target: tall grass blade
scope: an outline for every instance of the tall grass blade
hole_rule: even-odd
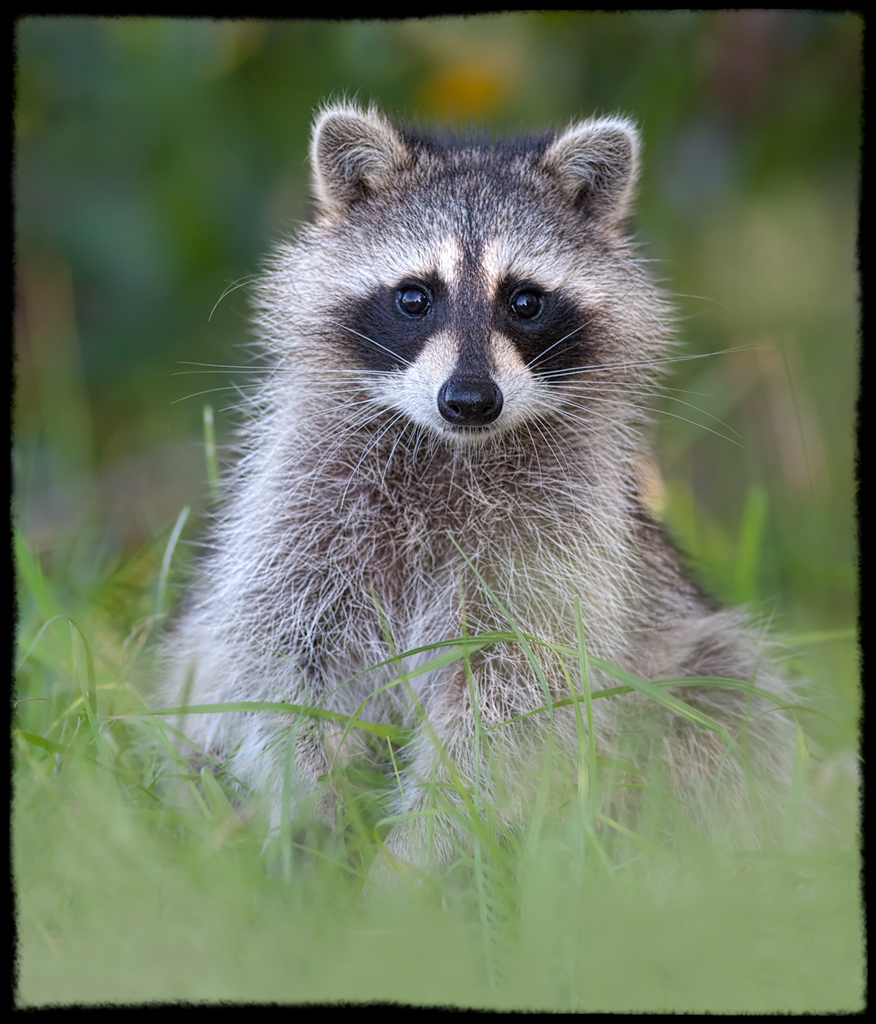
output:
[[[57,616],[59,612],[47,591],[40,564],[18,527],[14,526],[13,531],[15,558],[20,578],[24,581],[31,595],[35,600],[43,618],[48,620]]]
[[[181,533],[190,512],[190,506],[185,506],[181,511],[178,516],[165,549],[158,580],[156,599],[156,614],[162,614],[165,610],[165,596],[168,576],[174,552]]]
[[[734,591],[736,603],[746,603],[756,600],[758,593],[758,581],[757,576],[767,517],[767,493],[762,487],[752,486],[748,492],[743,512],[735,569]]]
[[[210,494],[213,500],[219,499],[219,479],[217,450],[215,441],[214,418],[212,406],[206,402],[203,408],[203,427],[205,450],[206,473]]]
[[[402,727],[389,724],[368,722],[359,718],[355,715],[351,716],[317,707],[283,702],[255,701],[230,701],[139,711],[132,711],[117,717],[152,716],[165,716],[191,714],[210,714],[259,711],[284,712],[305,717],[312,717],[344,723],[350,728],[355,727],[360,728],[382,738],[401,739],[404,734]]]
[[[590,682],[589,662],[584,632],[583,619],[580,602],[580,598],[576,595],[574,599],[579,675],[587,719],[588,790],[588,798],[590,788],[594,785],[596,778],[596,759],[595,736],[592,703],[592,694]],[[579,703],[576,699],[575,703],[576,715],[576,724],[580,731],[580,708]],[[581,770],[579,765],[579,785]],[[579,761],[580,759],[580,741],[579,743]]]
[[[795,763],[783,831],[783,845],[786,852],[791,852],[796,835],[803,803],[804,789],[809,757],[809,752],[802,729],[798,721],[796,725],[797,733]]]
[[[98,762],[110,768],[112,762],[97,719],[98,710],[96,677],[92,649],[86,637],[74,620],[67,618],[70,626],[73,678],[78,682],[82,693],[86,715],[96,748]],[[83,678],[82,668],[77,657],[76,633],[84,646],[85,656],[85,673]]]

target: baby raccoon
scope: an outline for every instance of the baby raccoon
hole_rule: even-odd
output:
[[[337,102],[317,114],[310,147],[317,212],[296,240],[280,245],[255,290],[256,322],[269,367],[242,432],[242,449],[200,576],[169,639],[164,697],[170,706],[232,701],[285,702],[407,727],[412,737],[396,757],[399,816],[384,845],[395,865],[447,866],[469,842],[451,801],[460,782],[491,802],[501,826],[513,829],[542,775],[549,739],[557,772],[572,777],[579,746],[569,689],[578,661],[544,645],[575,645],[580,612],[588,654],[649,680],[722,676],[783,694],[738,612],[718,610],[688,577],[644,500],[641,468],[650,459],[648,411],[670,344],[671,309],[637,257],[626,229],[638,171],[640,143],[633,123],[618,116],[580,121],[561,131],[491,144],[477,137],[438,137],[395,124],[377,111]],[[597,749],[614,752],[622,726],[639,741],[634,750],[697,821],[746,810],[751,779],[785,779],[788,721],[774,703],[744,688],[688,685],[673,692],[689,706],[720,724],[723,734],[637,692],[592,701]],[[336,824],[336,794],[329,775],[335,761],[362,746],[363,731],[325,717],[258,711],[188,715],[180,721],[193,744],[220,760],[244,788],[263,794],[275,832],[285,817]],[[489,631],[513,636],[470,646],[467,656],[440,663],[436,644]],[[619,683],[594,667],[593,691]],[[726,799],[712,804],[717,779]]]

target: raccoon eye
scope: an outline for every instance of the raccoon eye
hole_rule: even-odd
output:
[[[397,292],[397,302],[399,306],[405,313],[418,316],[427,313],[431,307],[431,302],[428,294],[424,289],[412,286],[401,289]]]
[[[523,319],[531,319],[537,315],[541,310],[543,304],[541,295],[533,291],[523,290],[512,296],[510,303],[510,307],[513,314],[517,317]]]

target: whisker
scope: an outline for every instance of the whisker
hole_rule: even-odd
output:
[[[170,404],[176,404],[193,398],[211,394],[215,394],[224,391],[235,390],[241,393],[237,385],[231,385],[209,389],[187,395],[171,401]],[[251,385],[254,389],[257,385]]]
[[[249,275],[241,279],[228,285],[223,291],[212,308],[207,321],[210,322],[215,311],[226,296],[238,289],[253,283],[258,280],[258,275]]]
[[[207,363],[185,360],[179,360],[177,365],[184,365],[202,367],[211,370],[222,370],[246,372],[268,372],[271,368],[267,366],[255,367],[250,367],[237,364],[217,364]],[[179,371],[182,372],[199,372],[197,371]]]
[[[618,392],[622,390],[624,394],[642,398],[661,398],[679,404],[693,410],[718,424],[738,437],[742,436],[734,428],[707,410],[667,392],[676,391],[680,394],[700,394],[704,397],[710,397],[701,393],[670,388],[660,385],[651,388],[625,384],[620,388],[615,384],[610,383],[591,385],[586,380],[580,382],[576,389],[578,393],[589,401],[616,404],[618,400]],[[649,407],[641,406],[649,411],[657,411]],[[611,396],[606,399],[599,392]]]
[[[585,328],[588,324],[584,323],[553,343],[528,362],[525,366],[530,370],[553,349],[567,340]]]
[[[382,350],[400,362],[408,366],[413,365],[398,353],[379,342],[337,321],[329,321],[337,327],[369,343]]]

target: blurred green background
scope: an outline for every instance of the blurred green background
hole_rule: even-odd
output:
[[[666,514],[711,588],[724,600],[754,600],[783,627],[802,631],[849,627],[856,613],[853,477],[857,334],[855,251],[861,94],[861,18],[848,14],[745,10],[736,13],[524,14],[375,22],[27,18],[18,22],[14,166],[16,249],[15,513],[45,568],[73,558],[80,578],[107,556],[129,553],[167,532],[184,504],[199,501],[207,491],[201,419],[205,399],[216,409],[219,440],[228,439],[246,375],[197,373],[188,363],[243,364],[248,333],[246,289],[222,292],[255,272],[274,241],[308,215],[307,142],[312,111],[325,98],[346,94],[419,119],[484,124],[498,132],[539,128],[596,112],[627,112],[641,124],[645,150],[637,226],[643,249],[678,300],[685,352],[724,354],[677,364],[678,402],[664,401],[658,416]]]

